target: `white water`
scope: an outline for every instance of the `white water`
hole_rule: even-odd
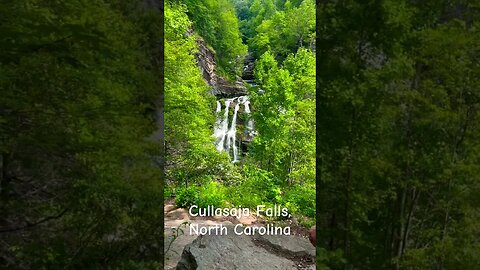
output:
[[[215,128],[214,135],[217,138],[216,147],[218,151],[222,151],[224,150],[225,138],[228,128],[228,112],[230,104],[232,101],[232,99],[229,99],[225,101],[225,110],[224,114],[222,118],[217,119],[217,123]],[[218,105],[221,102],[217,101],[217,112],[221,112],[221,107],[219,111],[218,109]]]
[[[247,136],[253,137],[255,134],[254,127],[254,123],[252,118],[250,117],[248,117],[246,125],[246,130]],[[249,105],[250,105],[250,101],[247,99],[244,104],[245,108],[245,114],[246,112],[249,116],[251,112]]]
[[[216,102],[217,104],[216,113],[220,112],[221,110],[221,105],[220,101],[217,100]]]
[[[248,96],[239,96],[241,97],[236,97],[225,100],[225,106],[223,115],[219,115],[222,110],[221,102],[217,100],[217,118],[214,133],[216,140],[216,147],[218,151],[224,151],[228,152],[232,159],[232,162],[239,162],[239,153],[238,149],[240,142],[237,142],[237,128],[236,130],[237,123],[237,119],[238,115],[241,105],[245,106],[244,107],[244,113],[248,115],[248,119],[246,125],[246,129],[247,135],[251,135],[253,131],[253,120],[251,120],[249,116],[251,112],[250,111]],[[233,116],[230,126],[228,125],[229,121],[228,116],[229,108],[232,103],[235,104]]]
[[[227,147],[229,150],[231,145],[233,148],[233,162],[239,161],[238,160],[238,152],[236,144],[236,130],[237,114],[240,107],[240,103],[236,103],[234,113],[230,129],[229,130],[227,136],[228,140]]]

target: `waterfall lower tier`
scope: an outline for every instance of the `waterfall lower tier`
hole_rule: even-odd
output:
[[[214,133],[216,140],[216,147],[218,151],[224,151],[228,152],[233,162],[238,162],[240,157],[239,148],[240,150],[240,142],[237,136],[237,120],[239,117],[239,113],[244,114],[245,124],[245,133],[246,137],[250,137],[254,136],[253,121],[250,116],[250,103],[247,96],[241,96],[228,99],[224,101],[225,106],[223,107],[220,100],[217,100],[217,106],[216,110],[217,116]],[[229,126],[229,108],[231,104],[234,104],[233,117]],[[241,106],[244,109],[241,111]],[[223,114],[222,113],[222,106],[223,108]]]

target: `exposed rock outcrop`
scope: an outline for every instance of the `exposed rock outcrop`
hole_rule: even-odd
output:
[[[247,91],[242,79],[238,77],[235,82],[231,82],[220,76],[216,72],[216,68],[215,55],[214,51],[207,46],[205,42],[202,38],[198,38],[197,41],[198,47],[198,51],[197,60],[202,72],[203,77],[212,88],[212,94],[218,97],[231,97],[245,95]]]
[[[213,93],[215,96],[220,97],[229,97],[242,96],[247,94],[247,89],[243,82],[242,78],[237,77],[237,80],[233,83],[228,81],[221,77],[218,77],[217,84],[214,88]]]
[[[185,247],[180,261],[177,266],[177,270],[210,269],[260,269],[264,270],[275,269],[315,269],[315,250],[308,240],[302,237],[292,235],[256,236],[238,235],[234,234],[232,226],[228,226],[228,234],[220,235],[207,235],[198,237],[195,241]]]
[[[202,71],[202,75],[209,85],[213,87],[217,85],[217,74],[215,73],[215,69],[216,65],[214,52],[208,47],[202,38],[197,39],[198,49],[197,60],[200,67]]]

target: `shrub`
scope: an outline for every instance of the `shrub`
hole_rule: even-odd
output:
[[[164,197],[165,199],[169,198],[173,196],[173,190],[171,186],[165,185],[164,190]]]
[[[314,218],[316,213],[316,191],[314,186],[295,186],[288,190],[284,199],[284,203],[289,210],[293,213],[299,213],[309,217]]]
[[[197,186],[192,185],[187,188],[177,188],[176,197],[175,202],[177,207],[187,208],[192,205],[196,205],[198,201],[199,195],[199,191]]]
[[[253,208],[260,204],[274,204],[279,202],[281,198],[281,188],[276,184],[272,173],[253,166],[245,165],[244,170],[245,180],[239,185],[232,188],[232,196],[231,200],[234,205]]]
[[[217,182],[211,181],[200,188],[200,190],[198,202],[198,206],[201,207],[206,207],[210,205],[217,207],[223,207],[225,206],[226,194],[226,189],[222,184]]]

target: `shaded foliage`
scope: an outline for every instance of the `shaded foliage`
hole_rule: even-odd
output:
[[[462,1],[391,1],[386,0],[366,3],[360,1],[325,3],[320,6],[319,61],[319,92],[318,167],[320,208],[318,214],[321,261],[331,269],[391,269],[475,269],[479,262],[474,250],[478,250],[478,223],[472,222],[478,218],[478,202],[473,196],[479,189],[478,174],[478,109],[478,72],[478,24],[477,3],[466,3]]]
[[[137,9],[135,2],[99,1],[53,1],[22,0],[0,4],[1,27],[0,32],[0,124],[1,201],[0,244],[0,264],[9,269],[43,269],[94,268],[110,266],[126,267],[139,264],[151,268],[161,262],[162,228],[161,170],[156,162],[160,154],[160,144],[155,140],[148,139],[157,128],[153,113],[160,94],[159,49],[161,18],[157,11]]]

